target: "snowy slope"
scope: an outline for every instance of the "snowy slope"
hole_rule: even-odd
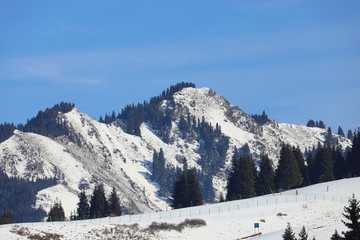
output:
[[[226,183],[226,171],[229,166],[234,147],[240,148],[248,143],[256,161],[262,152],[268,153],[276,167],[282,141],[300,147],[303,151],[325,141],[326,130],[272,121],[264,125],[260,126],[248,115],[238,107],[230,104],[226,99],[207,88],[186,88],[174,94],[175,104],[172,108],[175,120],[172,124],[171,136],[173,140],[171,144],[166,143],[155,134],[148,123],[143,123],[140,128],[141,137],[128,134],[121,129],[123,124],[120,120],[108,125],[101,123],[91,118],[80,110],[76,108],[65,114],[59,113],[57,120],[67,127],[70,135],[56,138],[51,138],[32,133],[26,133],[16,130],[13,136],[0,144],[0,168],[10,176],[16,176],[27,179],[55,177],[59,180],[58,185],[39,192],[36,206],[41,206],[48,210],[50,206],[57,198],[63,202],[67,217],[76,208],[77,196],[81,185],[87,187],[86,193],[90,195],[96,183],[103,183],[108,194],[113,186],[117,189],[123,206],[132,213],[141,213],[169,209],[168,202],[158,196],[159,186],[150,180],[152,169],[152,158],[154,150],[158,151],[162,148],[167,161],[165,165],[175,167],[183,167],[177,160],[185,156],[189,167],[202,168],[197,164],[200,158],[198,151],[199,142],[187,142],[178,135],[177,123],[181,115],[185,116],[189,113],[199,119],[203,118],[214,126],[219,125],[223,133],[230,137],[230,147],[228,151],[226,164],[213,179],[213,183],[217,196],[224,191]],[[350,146],[350,140],[334,135],[344,149]],[[168,107],[170,103],[164,100],[162,107]]]
[[[262,236],[253,239],[269,240],[280,239],[284,231],[287,223],[290,222],[297,236],[303,224],[306,228],[310,239],[315,236],[317,240],[329,240],[336,228],[339,232],[347,230],[341,222],[343,207],[348,205],[347,200],[353,194],[360,197],[360,177],[329,182],[298,189],[298,195],[293,191],[285,192],[280,195],[271,195],[248,199],[163,212],[156,212],[140,215],[131,216],[127,215],[121,217],[59,223],[35,223],[21,224],[21,226],[7,225],[0,228],[0,235],[5,239],[27,239],[26,237],[12,232],[17,229],[23,228],[24,232],[35,234],[53,233],[63,235],[62,239],[101,239],[112,236],[111,240],[126,236],[115,232],[122,228],[129,229],[131,224],[138,223],[140,228],[136,230],[128,230],[135,236],[143,236],[138,239],[214,239],[233,240],[248,236],[254,233],[254,223],[259,223]],[[206,221],[206,226],[195,228],[187,228],[181,232],[173,231],[163,231],[152,234],[140,231],[155,221],[178,224],[186,218],[199,218]],[[127,226],[118,224],[126,224]]]

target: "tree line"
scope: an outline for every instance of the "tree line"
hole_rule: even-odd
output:
[[[41,190],[52,186],[56,184],[56,178],[46,179],[38,179],[34,181],[25,180],[17,177],[8,177],[6,173],[5,173],[0,170],[0,213],[5,213],[11,212],[12,218],[14,222],[38,221],[46,216],[46,212],[42,208],[36,209],[31,207],[35,204],[37,193]]]
[[[267,155],[262,155],[258,172],[251,156],[247,154],[241,154],[235,150],[228,176],[226,201],[252,197],[259,195],[267,194],[279,191],[302,187],[312,184],[340,179],[348,177],[360,176],[360,138],[359,131],[356,130],[352,141],[352,146],[345,154],[339,146],[329,145],[320,145],[315,149],[305,152],[306,160],[299,147],[294,147],[287,144],[283,144],[280,151],[280,158],[275,172],[271,162]]]
[[[6,140],[12,136],[15,129],[25,132],[31,132],[50,137],[56,137],[68,134],[68,130],[65,125],[61,122],[57,120],[59,112],[66,113],[72,110],[76,105],[72,103],[61,102],[60,104],[55,104],[52,108],[48,108],[44,111],[39,111],[35,117],[28,119],[26,125],[20,124],[16,126],[12,123],[8,123],[0,124],[0,143]]]
[[[114,187],[113,186],[112,191],[107,199],[104,190],[103,185],[96,185],[89,200],[83,188],[82,188],[78,196],[79,202],[78,200],[76,212],[72,213],[69,220],[79,220],[95,218],[100,218],[110,216],[118,216],[122,215],[122,209],[120,204],[120,200]],[[48,214],[47,221],[65,221],[65,216],[63,208],[61,202],[57,201],[51,208]]]

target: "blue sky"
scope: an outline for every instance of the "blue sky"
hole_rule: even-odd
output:
[[[0,0],[0,122],[24,123],[39,111],[62,101],[74,102],[76,106],[95,119],[114,110],[118,112],[127,104],[141,102],[159,94],[169,86],[182,81],[193,82],[199,87],[210,87],[249,114],[260,113],[264,110],[276,121],[303,124],[309,119],[322,120],[336,132],[339,125],[346,131],[360,126],[360,1],[294,1],[290,0],[260,1],[98,1],[12,1]]]

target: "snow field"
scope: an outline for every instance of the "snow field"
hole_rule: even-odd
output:
[[[295,190],[248,199],[188,208],[159,212],[155,212],[132,216],[128,215],[119,217],[67,222],[45,223],[34,223],[21,224],[22,227],[26,227],[35,232],[40,231],[55,233],[63,235],[62,239],[102,239],[100,233],[109,228],[122,224],[130,225],[136,223],[142,228],[146,228],[154,221],[158,222],[179,223],[187,218],[204,219],[208,225],[204,227],[186,229],[181,232],[173,231],[163,231],[153,235],[149,235],[147,239],[215,239],[234,240],[254,234],[254,223],[259,223],[263,235],[253,239],[280,239],[289,221],[297,235],[302,226],[306,227],[310,240],[314,235],[317,240],[329,240],[336,228],[339,232],[346,230],[341,221],[344,206],[348,204],[347,199],[353,195],[360,196],[360,178],[352,178],[313,185],[305,188],[297,189],[298,195]],[[27,239],[10,232],[14,225],[5,225],[0,227],[0,236],[7,237],[3,239]]]

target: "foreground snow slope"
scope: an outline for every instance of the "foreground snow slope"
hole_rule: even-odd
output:
[[[125,236],[114,235],[114,228],[121,228],[116,224],[131,224],[138,223],[141,228],[145,228],[154,221],[161,222],[178,223],[187,218],[200,218],[206,220],[207,226],[203,227],[186,229],[181,232],[171,231],[164,231],[153,234],[148,233],[144,234],[138,230],[139,234],[143,234],[141,239],[229,239],[237,239],[254,234],[253,223],[259,223],[262,236],[253,239],[280,239],[288,222],[290,222],[297,235],[302,225],[306,227],[310,239],[314,236],[318,240],[329,240],[336,228],[340,232],[346,230],[341,222],[343,209],[348,204],[347,199],[354,194],[360,197],[360,178],[353,178],[318,184],[297,190],[299,195],[295,195],[296,190],[288,191],[281,194],[263,196],[251,199],[214,204],[210,205],[163,212],[156,212],[132,216],[128,215],[111,219],[107,218],[92,220],[57,223],[47,223],[23,224],[17,228],[12,225],[7,225],[0,227],[0,235],[5,239],[27,239],[11,231],[22,227],[32,233],[53,233],[63,235],[62,239],[103,239],[109,236],[120,238]]]

